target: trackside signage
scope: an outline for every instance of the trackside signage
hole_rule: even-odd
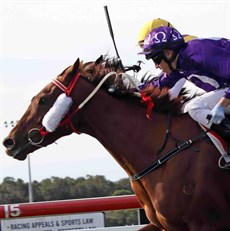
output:
[[[25,218],[11,219],[5,219],[1,221],[1,226],[0,230],[3,231],[57,231],[72,230],[90,228],[95,228],[104,227],[104,215],[101,211],[97,213],[89,213],[73,215],[66,215],[47,217],[48,216],[40,217]]]

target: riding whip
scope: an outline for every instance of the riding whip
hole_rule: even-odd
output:
[[[105,12],[108,25],[111,37],[113,42],[117,57],[119,61],[122,68],[123,68],[123,65],[119,55],[115,41],[115,38],[113,32],[112,25],[110,19],[110,18],[107,6],[104,6],[104,8]]]
[[[120,57],[118,51],[115,41],[115,39],[113,31],[111,22],[108,10],[108,8],[109,7],[105,6],[104,7],[105,12],[108,25],[110,33],[114,46],[119,63],[121,67],[122,68],[123,68],[125,72],[131,70],[135,70],[133,71],[137,72],[141,69],[140,66],[140,62],[139,65],[134,65],[130,67],[124,67],[123,65]],[[139,90],[138,84],[129,76],[127,74],[126,76],[134,87],[138,90]]]

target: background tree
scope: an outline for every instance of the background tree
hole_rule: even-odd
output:
[[[20,179],[16,180],[14,178],[10,177],[5,177],[0,187],[0,203],[3,204],[20,203],[27,202],[28,200],[28,183],[24,183],[23,180]]]

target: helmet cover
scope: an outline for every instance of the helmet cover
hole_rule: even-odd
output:
[[[163,26],[152,30],[146,37],[144,41],[144,43],[143,52],[138,53],[141,54],[145,54],[147,59],[149,59],[155,56],[161,52],[166,49],[175,49],[181,47],[185,42],[183,36],[174,28],[169,27],[165,26]]]

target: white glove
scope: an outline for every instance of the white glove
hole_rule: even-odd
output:
[[[220,124],[225,117],[224,109],[225,109],[222,105],[218,104],[211,110],[211,114],[212,118],[211,116],[210,122],[216,124]]]

